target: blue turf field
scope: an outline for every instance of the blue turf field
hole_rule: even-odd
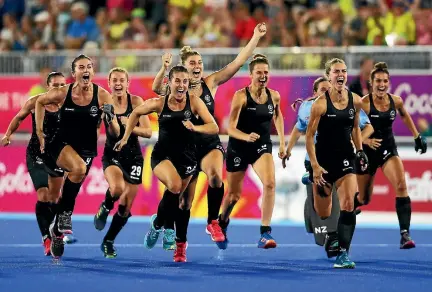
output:
[[[255,247],[260,226],[248,224],[233,224],[229,230],[230,245],[226,251],[219,251],[204,232],[205,225],[199,222],[191,223],[189,233],[188,263],[172,263],[172,252],[164,251],[160,245],[151,250],[144,249],[142,241],[149,224],[141,220],[129,222],[116,240],[118,257],[114,259],[104,259],[98,246],[104,234],[95,230],[90,220],[74,220],[74,231],[80,243],[67,246],[61,263],[55,265],[49,257],[44,257],[36,220],[0,216],[0,291],[45,291],[77,292],[114,291],[126,292],[133,291],[200,291],[207,292],[236,291],[241,292],[262,291],[320,291],[432,291],[432,231],[425,227],[411,230],[418,247],[411,250],[399,250],[399,237],[397,228],[385,229],[358,228],[354,237],[351,256],[358,266],[353,270],[336,270],[332,268],[333,261],[326,258],[322,248],[314,245],[312,235],[306,234],[304,227],[284,225],[273,226],[273,234],[279,245],[275,250],[261,250]]]

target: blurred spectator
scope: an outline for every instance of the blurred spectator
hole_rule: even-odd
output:
[[[349,86],[349,90],[355,93],[361,97],[366,95],[370,93],[371,91],[371,86],[369,81],[370,77],[370,74],[372,70],[374,65],[374,61],[370,58],[366,57],[366,58],[362,59],[360,63],[360,73],[358,77],[353,80]]]
[[[121,47],[125,49],[142,49],[151,48],[152,46],[149,34],[147,29],[144,23],[145,11],[142,9],[137,8],[132,11],[131,16],[131,22],[129,27],[125,31],[122,38],[121,43]]]
[[[422,136],[432,136],[432,128],[431,126],[425,118],[419,118],[417,121],[417,126],[419,131]]]
[[[65,49],[79,49],[83,46],[86,41],[90,41],[97,42],[98,40],[100,31],[93,17],[88,15],[89,7],[85,2],[76,2],[72,4],[71,9],[72,21],[68,27],[66,36],[65,41]]]
[[[408,4],[407,0],[393,0],[392,3],[391,10],[387,5],[384,0],[379,0],[379,3],[382,16],[382,24],[384,28],[385,41],[388,46],[402,45],[415,44],[415,24],[412,13]]]
[[[238,4],[234,9],[235,28],[234,33],[234,37],[235,35],[237,41],[236,46],[244,46],[249,41],[253,34],[255,28],[257,24],[257,22],[249,13],[247,6],[243,4]]]

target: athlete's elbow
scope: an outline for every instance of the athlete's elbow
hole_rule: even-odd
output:
[[[219,128],[217,124],[216,123],[212,123],[211,132],[210,134],[218,134],[219,132]]]
[[[143,133],[142,137],[145,138],[151,139],[149,138],[151,138],[153,133],[151,129],[145,129],[143,132]]]

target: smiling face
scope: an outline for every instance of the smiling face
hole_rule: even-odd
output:
[[[82,58],[82,59],[77,60],[74,65],[74,69],[72,73],[72,75],[75,79],[77,83],[81,86],[85,87],[89,85],[92,81],[94,74],[94,69],[92,61],[86,58]]]
[[[175,98],[176,100],[181,101],[186,95],[188,89],[189,83],[189,74],[186,72],[174,72],[170,80],[169,84],[171,93]]]
[[[126,95],[129,87],[129,82],[128,75],[124,72],[114,71],[110,74],[109,78],[109,82],[108,83],[111,90],[113,96],[117,97],[121,97]]]
[[[374,77],[372,81],[372,86],[373,94],[374,94],[378,97],[384,97],[387,93],[389,89],[390,85],[389,75],[387,73],[383,72],[378,72],[374,74]]]
[[[184,65],[187,69],[189,73],[190,80],[194,83],[196,83],[201,80],[201,79],[203,75],[203,63],[202,59],[200,55],[192,55],[187,58]]]
[[[330,83],[332,87],[336,89],[339,93],[340,92],[345,88],[347,80],[347,68],[345,64],[343,63],[335,63],[330,67],[329,78]]]
[[[254,65],[254,66],[251,73],[250,72],[251,80],[253,85],[259,88],[264,88],[268,85],[269,77],[269,68],[268,64],[262,63],[258,63]]]

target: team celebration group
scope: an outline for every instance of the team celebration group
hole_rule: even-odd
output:
[[[104,174],[109,186],[94,219],[95,229],[102,231],[117,200],[118,204],[101,246],[102,254],[109,259],[117,256],[114,241],[131,216],[131,208],[141,182],[143,157],[138,137],[150,138],[152,134],[148,114],[158,114],[159,134],[151,156],[151,166],[154,174],[166,188],[155,215],[151,217],[149,229],[143,243],[149,249],[154,247],[161,235],[163,249],[174,251],[174,262],[186,262],[187,231],[199,172],[204,172],[208,180],[208,218],[205,231],[221,250],[229,247],[228,230],[231,212],[240,198],[247,168],[250,164],[263,184],[262,211],[257,247],[265,249],[278,247],[272,235],[271,221],[275,200],[275,168],[272,154],[271,125],[272,119],[279,138],[278,155],[284,168],[296,142],[303,133],[306,137],[307,154],[305,165],[307,173],[302,180],[306,185],[313,214],[322,221],[332,220],[323,244],[328,257],[336,257],[334,268],[354,268],[355,264],[349,257],[350,245],[354,234],[359,207],[370,203],[375,174],[379,166],[396,192],[395,204],[401,233],[400,248],[405,249],[416,247],[410,235],[411,203],[407,190],[402,161],[399,157],[392,128],[397,112],[414,137],[415,151],[425,153],[427,149],[426,141],[419,134],[400,97],[388,93],[390,82],[390,75],[386,63],[377,63],[370,75],[371,92],[362,98],[346,89],[347,67],[343,60],[335,58],[326,62],[324,75],[314,82],[312,97],[300,102],[297,121],[286,144],[283,117],[280,106],[281,98],[280,93],[267,87],[270,76],[270,65],[265,55],[253,53],[261,37],[266,34],[266,25],[262,23],[257,25],[252,38],[233,61],[221,70],[204,77],[203,62],[200,53],[185,46],[180,52],[181,65],[171,66],[173,56],[167,53],[162,56],[162,65],[154,80],[153,89],[157,97],[144,100],[128,91],[130,77],[127,71],[119,66],[110,70],[108,78],[110,92],[92,82],[95,73],[91,58],[81,54],[73,60],[71,67],[74,82],[68,85],[62,72],[52,72],[47,79],[48,92],[30,97],[10,123],[1,142],[4,147],[11,143],[11,136],[28,115],[32,116],[33,132],[26,151],[27,167],[37,193],[36,216],[43,240],[44,253],[58,259],[63,255],[65,243],[74,241],[72,234],[72,216],[77,195],[97,153],[97,142],[102,122],[106,130],[106,140],[102,160]],[[229,140],[226,151],[219,138],[219,129],[214,117],[214,100],[218,87],[234,76],[249,59],[250,85],[235,92],[232,100],[228,129]],[[225,187],[222,178],[225,159],[227,178]],[[168,70],[168,82],[163,82]]]

